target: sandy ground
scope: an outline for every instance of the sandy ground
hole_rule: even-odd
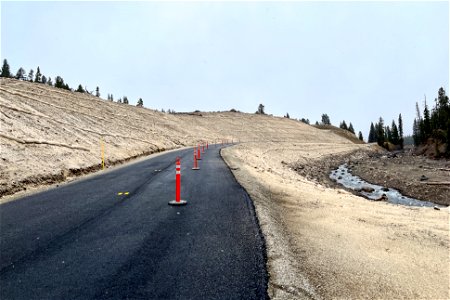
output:
[[[283,118],[260,115],[227,112],[215,113],[181,114],[168,114],[149,109],[109,102],[90,95],[71,92],[40,84],[1,78],[0,86],[0,197],[24,191],[34,187],[66,181],[76,176],[99,170],[101,166],[101,145],[103,144],[106,163],[107,167],[141,156],[169,149],[195,145],[202,141],[217,142],[224,140],[257,141],[296,140],[298,136],[315,137],[324,141],[339,141],[343,143],[350,143],[350,141],[329,132],[317,129],[297,121]]]
[[[268,267],[270,275],[269,294],[273,299],[315,298],[321,299],[449,299],[449,208],[438,211],[431,208],[423,208],[398,206],[382,202],[372,202],[341,189],[327,187],[294,171],[290,166],[297,165],[313,165],[330,156],[345,155],[355,151],[366,151],[370,146],[365,145],[294,143],[247,143],[223,150],[222,154],[238,180],[246,189],[253,199],[268,248]]]
[[[270,279],[270,295],[276,299],[321,298],[445,299],[449,297],[449,211],[396,206],[385,203],[374,203],[343,190],[325,186],[292,169],[300,165],[324,169],[319,162],[328,155],[335,157],[357,150],[366,151],[371,146],[357,145],[329,130],[320,130],[294,120],[269,116],[228,112],[172,115],[128,105],[113,103],[88,95],[70,92],[38,84],[0,78],[0,202],[11,194],[19,195],[28,189],[65,181],[80,175],[99,170],[101,165],[101,143],[103,143],[107,167],[141,156],[165,150],[195,145],[202,141],[239,140],[242,144],[224,150],[223,155],[239,181],[247,190],[253,199],[267,244]]]

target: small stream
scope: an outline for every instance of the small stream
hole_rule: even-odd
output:
[[[442,206],[436,204],[428,201],[424,201],[404,196],[397,190],[373,184],[366,182],[359,177],[355,176],[350,173],[346,164],[343,164],[330,173],[329,177],[333,180],[347,188],[354,190],[371,200],[378,201],[383,200],[390,203],[411,206],[432,207],[436,206],[441,208]]]

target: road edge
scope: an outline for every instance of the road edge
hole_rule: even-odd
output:
[[[239,176],[240,166],[233,162],[230,154],[224,153],[221,148],[220,155],[229,168],[235,179],[238,183],[249,196],[257,218],[260,231],[264,237],[265,245],[266,268],[268,277],[267,292],[270,299],[320,299],[309,282],[306,277],[299,273],[299,268],[295,265],[298,263],[295,258],[293,248],[290,241],[288,232],[284,229],[280,211],[276,208],[270,208],[265,205],[266,200],[262,199],[248,190],[245,182],[239,180]],[[257,185],[256,189],[265,192],[267,189],[260,185],[256,180],[251,183]],[[231,150],[228,146],[226,151]]]

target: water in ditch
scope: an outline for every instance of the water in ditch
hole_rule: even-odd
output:
[[[397,190],[369,183],[363,180],[359,177],[351,174],[346,164],[338,166],[338,169],[332,171],[328,177],[347,188],[354,190],[371,200],[383,200],[391,203],[411,206],[434,207],[443,207],[428,201],[424,201],[408,197],[403,195]]]

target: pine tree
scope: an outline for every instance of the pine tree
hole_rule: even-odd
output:
[[[53,85],[57,88],[65,88],[65,86],[63,78],[59,76],[57,76],[55,80],[55,85]]]
[[[136,106],[141,107],[143,107],[143,102],[142,98],[139,98],[139,99]]]
[[[113,101],[114,100],[113,95],[112,93],[110,96],[110,101]]]
[[[289,113],[286,113],[285,118],[289,118],[288,119],[290,118]]]
[[[346,124],[345,120],[341,122],[339,127],[342,129],[347,130],[348,130],[347,124]]]
[[[46,84],[47,83],[47,79],[45,75],[43,75],[42,78],[41,82],[43,83],[41,84]]]
[[[123,98],[123,103],[125,104],[129,104],[128,98],[125,96]]]
[[[381,116],[379,119],[379,121],[376,126],[376,132],[377,142],[379,146],[383,146],[384,144],[385,138],[384,125],[384,121]]]
[[[21,67],[20,67],[16,74],[15,78],[19,80],[25,80],[26,78],[26,71]]]
[[[359,140],[363,141],[363,136],[361,131],[359,131],[358,136]]]
[[[51,77],[49,77],[47,83],[49,86],[53,86],[52,80]]]
[[[326,114],[322,114],[322,124],[325,125],[331,125],[330,119],[328,115]]]
[[[33,82],[34,72],[34,71],[32,68],[29,72],[28,76],[28,80],[31,82]]]
[[[85,91],[82,86],[80,83],[76,91],[74,92],[85,93]]]
[[[431,135],[431,127],[430,114],[428,108],[428,106],[425,99],[424,110],[423,124],[424,136],[426,136],[427,137]]]
[[[38,65],[35,77],[35,80],[33,81],[40,83],[41,83],[42,77],[42,75],[40,71],[40,67]]]
[[[393,119],[391,126],[391,142],[395,145],[399,145],[399,140],[400,140],[399,136],[399,132],[396,124],[394,120]]]
[[[99,87],[97,85],[96,89],[96,93],[95,96],[98,97],[100,97]]]
[[[11,70],[10,72],[10,67],[6,59],[3,60],[3,65],[1,70],[0,77],[3,77],[8,78],[12,77]]]
[[[375,128],[373,122],[372,122],[370,127],[368,139],[368,143],[372,143],[376,142],[375,133]]]
[[[403,123],[401,114],[399,114],[398,121],[398,127],[399,137],[399,141],[400,149],[402,149],[404,148],[404,144],[403,129]]]
[[[120,97],[117,101],[117,103],[122,103],[122,99]]]
[[[349,131],[354,134],[355,134],[355,132],[352,124],[350,121],[350,124],[348,128],[348,132]]]
[[[393,143],[392,137],[392,133],[390,128],[391,127],[387,126],[385,128],[385,142],[386,140],[390,143]]]
[[[258,109],[256,113],[257,114],[263,114],[264,116],[265,112],[264,110],[264,106],[263,104],[259,104]]]

